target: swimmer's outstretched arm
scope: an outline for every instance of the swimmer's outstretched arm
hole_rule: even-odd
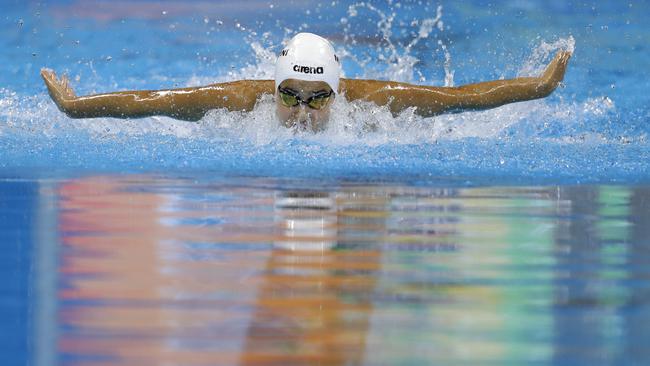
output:
[[[72,118],[110,117],[121,118],[138,118],[157,115],[166,116],[189,121],[196,121],[202,118],[209,110],[223,108],[233,111],[247,111],[252,110],[261,94],[273,94],[274,84],[273,80],[244,80],[198,87],[149,91],[126,91],[77,97],[71,88],[67,77],[58,78],[52,70],[42,69],[41,73],[50,95],[59,109]]]
[[[505,104],[541,98],[545,97],[552,93],[563,79],[568,61],[571,56],[571,52],[559,51],[540,77],[524,77],[507,80],[498,80],[466,85],[458,87],[440,87],[422,86],[403,83],[372,80],[363,80],[341,79],[341,90],[348,100],[367,100],[380,105],[387,105],[394,114],[398,113],[409,107],[415,107],[417,114],[424,116],[431,116],[447,112],[469,110],[479,110],[497,107]]]

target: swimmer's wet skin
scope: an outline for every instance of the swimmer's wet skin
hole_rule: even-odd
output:
[[[340,64],[331,44],[325,39],[311,33],[300,33],[295,36],[281,52],[276,63],[275,80],[243,80],[198,87],[148,91],[127,91],[77,97],[70,87],[67,76],[58,78],[52,70],[42,69],[41,73],[50,95],[60,110],[72,118],[112,117],[119,118],[138,118],[159,115],[190,121],[198,121],[210,110],[224,108],[231,111],[251,111],[262,94],[274,94],[276,101],[276,114],[283,125],[290,127],[297,124],[307,126],[316,131],[324,128],[329,117],[331,104],[337,95],[343,96],[349,101],[361,100],[373,102],[381,106],[387,106],[394,115],[414,106],[416,114],[427,117],[447,112],[488,109],[511,103],[546,97],[554,91],[563,79],[571,52],[559,51],[541,76],[491,81],[455,87],[424,86],[398,82],[339,78]],[[291,100],[279,94],[288,90],[300,100],[311,102],[293,104]],[[313,102],[315,98],[329,93],[330,98]]]

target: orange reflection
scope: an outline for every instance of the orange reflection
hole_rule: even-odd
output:
[[[184,226],[169,226],[166,220],[183,218],[168,209],[173,196],[138,190],[138,181],[145,185],[154,183],[145,177],[92,177],[66,183],[60,188],[60,230],[63,234],[63,252],[60,268],[64,282],[58,297],[62,302],[59,321],[62,326],[59,338],[59,351],[79,358],[75,365],[97,364],[96,359],[106,359],[105,364],[158,364],[162,362],[181,364],[233,364],[237,362],[239,347],[230,340],[229,327],[232,322],[246,323],[245,313],[229,311],[230,307],[238,305],[233,297],[212,295],[239,293],[244,300],[247,286],[238,281],[243,277],[240,269],[258,265],[253,258],[231,256],[232,262],[207,261],[194,263],[183,259],[183,249],[168,244],[184,237],[196,237]],[[204,347],[207,342],[221,347]]]
[[[178,193],[163,187],[184,187],[182,182],[130,176],[126,177],[89,177],[68,182],[60,186],[61,276],[58,351],[71,356],[75,365],[158,364],[164,362],[175,364],[247,365],[268,364],[316,364],[332,365],[361,363],[372,308],[371,301],[381,254],[376,248],[355,247],[354,241],[346,242],[344,232],[359,225],[360,217],[367,216],[366,226],[384,228],[384,199],[362,202],[359,196],[317,192],[278,193],[252,188],[226,188],[227,192],[202,190],[196,194]],[[359,205],[370,207],[359,213]]]
[[[283,234],[276,242],[263,274],[255,306],[255,313],[247,334],[245,350],[242,354],[241,365],[354,365],[362,363],[372,307],[371,299],[379,266],[380,253],[375,245],[373,249],[337,247],[340,233],[350,224],[345,218],[345,208],[339,208],[335,194],[325,192],[301,191],[276,194],[276,220],[280,222]],[[380,214],[380,226],[384,226]]]

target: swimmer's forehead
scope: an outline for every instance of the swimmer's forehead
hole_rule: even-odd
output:
[[[330,92],[331,88],[326,82],[320,81],[310,81],[294,79],[288,79],[283,81],[280,85],[281,88],[286,88],[303,93],[312,93],[322,91]]]

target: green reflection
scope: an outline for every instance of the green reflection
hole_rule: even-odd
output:
[[[426,228],[431,234],[419,246],[406,253],[396,251],[384,253],[383,274],[377,286],[385,301],[375,305],[369,364],[381,360],[403,364],[422,364],[434,359],[443,363],[479,363],[488,360],[523,360],[546,361],[552,356],[552,314],[549,309],[553,302],[553,245],[554,219],[543,219],[540,215],[553,216],[556,205],[546,200],[544,191],[531,194],[521,190],[464,189],[445,196],[423,198],[393,197],[393,209],[389,221],[404,234],[403,224],[407,222],[411,231]],[[427,248],[440,248],[430,252]],[[427,208],[418,212],[417,207]]]

